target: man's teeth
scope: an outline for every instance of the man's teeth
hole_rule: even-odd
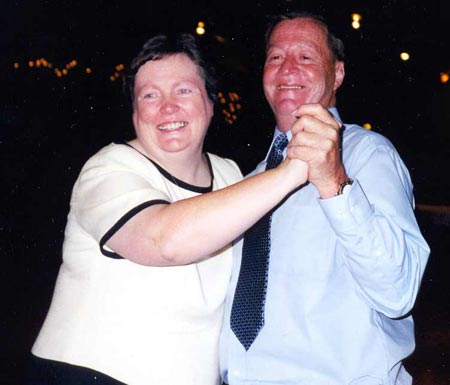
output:
[[[182,121],[184,122],[175,122],[164,124],[159,125],[158,128],[159,130],[168,131],[175,130],[179,128],[185,127],[187,124],[187,122]]]
[[[296,85],[278,85],[277,88],[279,90],[289,90],[294,89],[292,90],[304,89],[305,87],[306,86]]]

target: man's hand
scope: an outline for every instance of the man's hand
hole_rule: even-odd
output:
[[[339,131],[342,125],[333,116],[330,112],[319,104],[304,104],[293,113],[297,119],[291,128],[293,136],[289,144],[287,152],[288,157],[292,159],[300,159],[307,163],[308,167],[308,181],[316,186],[319,191],[321,198],[328,198],[336,195],[340,184],[347,178],[341,161],[340,146],[340,136]]]

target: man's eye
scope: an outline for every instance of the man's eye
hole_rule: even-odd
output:
[[[179,90],[178,93],[184,95],[192,93],[192,90],[187,88],[183,88]]]
[[[281,55],[271,55],[269,58],[270,61],[275,61],[280,59],[281,57]]]

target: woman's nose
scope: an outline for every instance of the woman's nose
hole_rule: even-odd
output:
[[[172,114],[178,111],[179,111],[179,107],[177,103],[170,99],[166,99],[161,106],[161,112],[165,114]]]

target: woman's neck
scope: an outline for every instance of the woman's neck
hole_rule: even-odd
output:
[[[154,153],[148,149],[144,148],[138,140],[134,139],[129,142],[129,144],[155,162],[176,178],[181,180],[189,184],[200,187],[208,187],[211,183],[211,174],[206,156],[200,149],[194,153],[183,152],[169,153],[168,152]]]

